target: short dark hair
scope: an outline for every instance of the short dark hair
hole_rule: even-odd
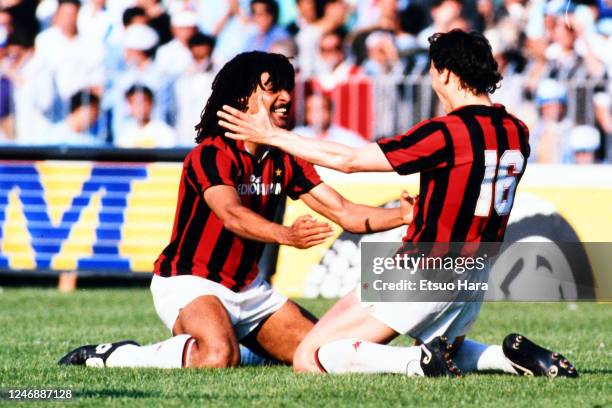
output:
[[[145,95],[149,100],[154,101],[154,95],[151,89],[145,85],[139,84],[133,84],[125,93],[125,97],[128,98],[132,96],[137,93],[141,93]]]
[[[34,47],[34,39],[23,29],[16,27],[9,35],[7,39],[7,45],[14,45],[23,47],[28,49]]]
[[[126,9],[123,13],[122,18],[122,23],[124,27],[125,27],[131,24],[135,17],[142,16],[146,17],[146,13],[144,9],[140,7],[136,6],[134,7],[130,7]]]
[[[334,29],[323,34],[323,36],[328,36],[330,35],[339,38],[340,42],[343,44],[348,35],[348,32],[344,26],[341,26]]]
[[[211,47],[211,49],[214,49],[216,42],[216,38],[212,36],[199,32],[197,32],[189,39],[188,44],[189,48],[196,46],[206,45]]]
[[[100,98],[95,94],[88,90],[81,90],[71,96],[69,101],[69,105],[70,113],[74,112],[78,109],[83,106],[89,106],[94,105],[99,106],[100,102]]]
[[[261,75],[266,72],[270,75],[271,84],[274,89],[284,89],[291,93],[295,84],[295,71],[288,58],[280,54],[252,51],[239,54],[225,64],[217,74],[212,85],[212,92],[200,116],[200,121],[195,127],[197,134],[195,143],[199,143],[206,138],[221,135],[226,131],[218,124],[217,111],[221,110],[223,105],[230,105],[244,112],[247,108],[248,98],[259,86],[264,86],[261,82]]]
[[[278,22],[279,14],[279,8],[278,3],[274,0],[251,0],[250,4],[251,8],[255,4],[260,3],[265,5],[266,6],[266,10],[272,15],[273,19],[273,23],[275,24]]]
[[[328,93],[322,92],[313,92],[311,93],[310,93],[306,96],[305,101],[313,97],[319,97],[328,104],[328,109],[329,107],[330,112],[334,112],[335,108],[335,106],[334,102],[332,98]]]
[[[446,33],[437,33],[429,37],[429,55],[434,68],[439,72],[446,69],[458,76],[462,87],[477,95],[494,92],[503,76],[498,72],[498,65],[493,56],[491,47],[487,39],[481,34],[477,32],[467,33],[459,28]]]
[[[431,3],[431,8],[436,8],[448,1],[453,1],[456,3],[457,3],[463,7],[463,1],[461,0],[433,0],[432,5]]]
[[[78,7],[82,6],[81,5],[81,1],[79,0],[59,0],[58,2],[58,6],[59,6],[63,4],[72,4],[77,6]]]

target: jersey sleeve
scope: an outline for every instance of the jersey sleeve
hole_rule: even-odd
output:
[[[307,193],[313,188],[322,182],[321,178],[312,164],[304,160],[294,157],[290,157],[289,161],[292,168],[292,176],[287,187],[287,195],[294,200],[298,199],[300,195]]]
[[[211,187],[217,185],[226,185],[236,187],[237,183],[236,176],[235,167],[231,158],[229,155],[215,146],[205,146],[198,152],[195,151],[188,163],[188,171],[192,176],[202,192]]]
[[[428,120],[417,125],[404,134],[378,140],[377,143],[385,156],[395,171],[400,175],[404,175],[445,167],[452,158],[452,146],[449,144],[450,136],[444,123]]]

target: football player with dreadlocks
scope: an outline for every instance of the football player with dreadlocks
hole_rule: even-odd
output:
[[[324,242],[333,234],[331,226],[308,216],[298,217],[290,227],[273,222],[275,213],[287,197],[301,200],[312,209],[351,232],[362,233],[391,229],[411,222],[413,198],[404,193],[399,208],[387,209],[354,204],[322,182],[313,165],[275,148],[225,138],[215,114],[225,105],[232,105],[245,112],[255,112],[262,103],[276,126],[287,127],[295,72],[289,60],[282,55],[259,52],[249,52],[238,55],[223,67],[214,80],[211,94],[196,128],[198,145],[185,157],[173,230],[169,243],[155,262],[151,290],[156,312],[174,336],[157,344],[142,346],[132,341],[83,346],[72,351],[60,360],[60,364],[106,367],[233,367],[241,362],[241,343],[258,354],[288,364],[292,363],[297,347],[314,325],[316,319],[300,306],[279,293],[258,276],[258,261],[266,244],[282,244],[304,249]]]

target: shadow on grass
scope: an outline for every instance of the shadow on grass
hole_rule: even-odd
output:
[[[103,389],[105,390],[76,390],[75,393],[76,398],[105,398],[109,397],[116,398],[159,398],[163,395],[158,392],[148,392],[136,390]]]
[[[612,375],[612,369],[578,369],[579,374],[585,374],[604,375]]]

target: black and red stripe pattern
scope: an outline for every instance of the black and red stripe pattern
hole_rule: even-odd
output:
[[[180,183],[178,200],[170,242],[155,262],[154,273],[166,277],[180,275],[196,275],[219,283],[237,292],[253,281],[258,273],[257,263],[264,249],[264,243],[244,239],[224,228],[223,223],[210,208],[204,199],[204,192],[210,187],[218,185],[232,186],[237,190],[243,205],[269,220],[273,220],[277,209],[287,196],[297,199],[322,181],[312,165],[274,148],[270,148],[258,158],[249,153],[242,142],[236,142],[220,137],[213,137],[205,140],[193,149],[185,159]]]
[[[420,172],[420,199],[416,204],[414,222],[409,226],[405,241],[416,242],[502,242],[517,185],[522,177],[530,151],[528,130],[524,123],[507,112],[502,105],[497,104],[493,106],[476,105],[464,106],[453,111],[448,115],[422,122],[404,134],[380,140],[378,144],[396,172],[403,175]]]

